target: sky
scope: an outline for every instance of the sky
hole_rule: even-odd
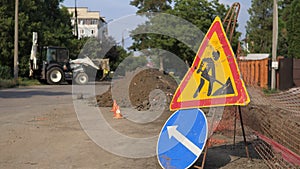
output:
[[[131,15],[136,13],[137,8],[130,5],[129,4],[131,0],[77,0],[77,7],[88,7],[89,11],[100,11],[100,16],[105,17],[107,22],[109,22],[120,18],[126,16]],[[249,18],[249,16],[247,10],[250,6],[252,1],[248,0],[219,0],[220,3],[223,3],[230,6],[235,2],[239,2],[241,5],[241,9],[239,15],[238,22],[239,24],[238,31],[242,32],[242,36],[241,38],[243,39],[245,35],[245,29],[246,23]],[[63,0],[65,1],[61,4],[67,7],[74,7],[75,3],[75,0]]]

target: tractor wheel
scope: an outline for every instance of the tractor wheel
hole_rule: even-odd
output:
[[[54,68],[50,68],[47,72],[47,83],[52,85],[56,85],[61,83],[63,81],[64,77],[64,75],[62,69],[58,67],[52,67]]]
[[[80,74],[79,72],[75,78],[75,81],[77,84],[82,85],[87,84],[89,79],[87,74],[83,72],[80,72]]]

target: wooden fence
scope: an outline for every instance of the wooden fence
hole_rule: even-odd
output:
[[[267,57],[266,59],[258,60],[244,60],[238,59],[238,63],[240,70],[241,74],[246,85],[251,86],[257,86],[263,88],[268,88],[268,63],[269,59]]]
[[[264,58],[266,59],[257,60],[239,59],[237,60],[241,74],[246,85],[251,86],[257,86],[263,88],[268,88],[269,58]],[[280,57],[278,57],[279,64],[279,68],[276,72],[277,79],[276,86],[278,89],[282,90],[286,90],[293,87],[300,87],[300,59],[292,59]]]

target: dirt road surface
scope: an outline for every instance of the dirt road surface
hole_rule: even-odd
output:
[[[124,168],[128,169],[155,168],[161,168],[157,161],[156,156],[145,158],[137,159],[121,157],[105,150],[96,144],[83,130],[79,122],[74,108],[73,99],[82,100],[83,103],[93,106],[87,97],[89,96],[78,91],[74,91],[76,97],[72,97],[72,85],[49,86],[44,85],[42,86],[35,86],[0,90],[0,168],[11,169],[19,168],[66,169],[70,168],[91,169],[101,169]],[[246,159],[243,146],[239,143],[237,147],[233,150],[229,144],[216,147],[209,149],[206,164],[206,168],[266,168],[262,160],[255,155],[254,151],[250,151],[253,160]],[[110,108],[103,108],[102,113],[106,120],[121,132],[136,137],[142,137],[146,134],[142,124],[137,125],[125,119],[113,120]],[[163,124],[165,119],[158,119],[155,124],[145,124],[152,128],[149,134],[158,134]],[[109,88],[109,84],[96,84],[97,94],[103,93]],[[136,130],[132,131],[132,127],[140,127]]]

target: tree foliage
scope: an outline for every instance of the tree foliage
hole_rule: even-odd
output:
[[[278,7],[279,5],[278,14],[278,31],[279,29],[278,36],[278,42],[277,55],[280,56],[287,56],[288,51],[287,30],[287,21],[290,14],[290,6],[291,0],[281,0],[283,1],[278,1]]]
[[[124,60],[118,65],[117,74],[120,75],[125,75],[126,72],[130,72],[135,70],[140,67],[144,67],[147,63],[147,60],[145,56],[140,56],[136,57],[138,56],[129,55],[128,57],[124,58]]]
[[[195,56],[195,52],[198,48],[201,42],[204,35],[207,31],[215,17],[217,15],[223,18],[225,16],[227,8],[217,0],[208,1],[206,0],[175,0],[173,8],[171,9],[160,10],[149,8],[150,4],[142,6],[144,0],[135,0],[134,2],[140,5],[138,9],[144,9],[141,11],[154,12],[163,12],[171,15],[159,15],[159,17],[148,16],[149,18],[149,22],[147,22],[143,25],[140,25],[137,29],[133,31],[134,37],[133,35],[134,42],[130,49],[138,51],[143,49],[152,48],[156,48],[163,49],[179,56],[190,63],[192,62]],[[146,29],[150,29],[153,33],[144,34],[140,34],[136,33]],[[166,53],[160,50],[157,54],[162,56]],[[165,0],[164,3],[167,4],[171,2]],[[204,33],[200,34],[200,29]],[[157,32],[162,32],[164,33],[157,34]],[[148,3],[152,3],[155,1],[150,1]],[[164,1],[160,1],[162,5]]]
[[[249,43],[250,51],[252,53],[269,53],[271,52],[272,42],[272,32],[273,24],[272,26],[273,14],[273,0],[252,0],[252,4],[248,11],[250,18],[248,22],[247,23],[246,29],[247,33],[247,39]]]
[[[137,7],[138,9],[137,13],[150,12],[160,12],[165,11],[169,9],[171,9],[171,4],[172,0],[132,0],[130,3],[130,5]]]
[[[123,47],[119,46],[114,46],[106,53],[105,58],[109,58],[110,62],[110,69],[112,70],[116,70],[122,61],[130,55],[131,54],[126,51],[126,49],[125,51]]]
[[[81,43],[73,36],[69,13],[66,8],[60,7],[60,3],[63,0],[23,0],[19,2],[19,43],[18,41],[19,49],[19,76],[28,76],[28,65],[32,42],[32,32],[38,32],[38,43],[39,47],[50,45],[53,46],[61,46],[70,48],[72,58],[76,57],[75,51],[78,55]],[[0,65],[7,66],[13,68],[14,44],[14,15],[15,1],[7,0],[0,0],[0,40],[1,38],[0,47],[0,57],[1,55]]]
[[[300,18],[299,20],[300,12],[300,0],[293,0],[289,7],[288,7],[290,10],[287,21],[287,32],[288,50],[288,56],[293,58],[297,58],[300,59],[300,55],[299,51],[300,47]]]
[[[115,70],[118,66],[130,53],[126,53],[128,52],[122,47],[115,44],[117,44],[113,37],[109,36],[104,36],[102,40],[101,39],[101,43],[99,39],[93,37],[89,38],[85,38],[85,42],[78,57],[82,57],[87,56],[92,59],[97,59],[108,58],[110,61],[110,68],[111,70]]]
[[[70,52],[70,58],[75,59],[79,57],[78,54],[85,54],[92,58],[110,58],[111,69],[114,70],[117,66],[128,54],[123,48],[116,46],[116,42],[110,37],[108,37],[100,43],[98,39],[94,38],[83,38],[79,40],[73,35],[70,17],[71,17],[66,8],[60,5],[63,0],[23,0],[19,2],[19,40],[18,44],[19,48],[19,76],[28,76],[29,62],[32,44],[32,32],[38,32],[38,48],[40,49],[44,46],[59,46],[68,48]],[[0,67],[6,69],[9,67],[12,71],[1,71],[4,72],[13,72],[14,41],[14,18],[15,0],[0,0],[0,40],[1,38],[0,47]]]
[[[300,55],[298,51],[300,47],[300,21],[299,17],[300,5],[300,0],[279,0],[278,3],[278,43],[277,52],[278,56],[286,56],[296,58],[300,58]],[[273,11],[273,0],[253,0],[251,8],[249,9],[250,19],[247,23],[247,27],[248,41],[251,48],[250,49],[251,52],[263,52],[270,53],[272,49],[272,45]]]

